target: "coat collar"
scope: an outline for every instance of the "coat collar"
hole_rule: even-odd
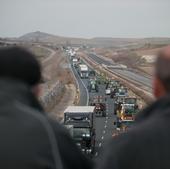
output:
[[[167,95],[159,99],[149,106],[142,111],[137,115],[136,120],[137,123],[149,118],[155,115],[158,115],[158,113],[161,115],[163,115],[166,110],[170,108],[170,94],[167,94]]]

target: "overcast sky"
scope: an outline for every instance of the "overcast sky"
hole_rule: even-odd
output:
[[[170,0],[0,0],[0,37],[17,37],[29,32],[37,31],[41,31],[53,34],[62,36],[81,37],[85,37],[89,38],[94,37],[170,37]]]

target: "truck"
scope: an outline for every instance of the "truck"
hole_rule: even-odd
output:
[[[131,118],[133,118],[134,119],[139,110],[137,103],[137,98],[133,97],[129,97],[125,98],[123,105],[122,103],[122,106],[121,115],[122,113],[122,119]]]
[[[117,88],[115,94],[117,97],[127,97],[128,95],[128,89],[126,87],[120,86],[122,87]]]
[[[78,61],[79,61],[78,58],[74,58],[76,57],[72,58],[72,65],[75,67],[77,67]]]
[[[72,138],[73,136],[73,125],[64,125],[69,132],[69,133],[71,136]]]
[[[106,83],[106,87],[105,94],[108,95],[113,95],[113,91],[115,96],[115,93],[116,95],[115,91],[120,85],[119,81],[115,80],[110,80]],[[111,97],[112,99],[112,96]]]
[[[96,72],[94,70],[90,70],[92,71],[89,71],[89,76],[91,77],[95,77],[96,76]]]
[[[117,124],[117,129],[122,130],[124,131],[132,126],[135,120],[135,117],[139,110],[138,107],[137,102],[137,98],[133,97],[125,97],[123,103],[122,101],[121,106],[117,114],[117,121],[116,126]]]
[[[107,84],[109,80],[108,79],[106,76],[107,75],[101,74],[96,74],[96,79],[98,83],[99,84],[103,84],[103,85]]]
[[[78,72],[81,78],[83,79],[84,78],[88,78],[89,77],[89,73],[88,66],[84,64],[79,64],[78,68]]]
[[[88,83],[88,91],[91,92],[93,91],[98,92],[99,90],[98,84],[97,83],[95,79],[90,79]]]
[[[112,90],[110,96],[112,98],[114,98],[117,94],[118,90],[120,87],[120,82],[116,80],[111,80],[110,84],[112,85]]]
[[[119,117],[120,117],[120,113],[122,108],[122,105],[125,101],[125,96],[117,96],[115,97],[114,106],[114,114],[118,116]]]
[[[116,130],[120,132],[123,132],[127,130],[133,126],[134,124],[134,119],[131,117],[124,119],[117,118],[116,122],[113,124],[116,125]]]
[[[88,155],[93,154],[95,149],[96,136],[95,131],[95,117],[94,113],[95,107],[93,106],[69,106],[64,112],[64,125],[72,125],[73,127],[73,138],[78,147],[80,148],[82,152]]]
[[[90,100],[90,104],[91,106],[95,106],[95,113],[96,117],[100,117],[98,116],[102,117],[106,117],[106,98],[101,96],[94,96],[96,97],[92,97],[94,98]]]

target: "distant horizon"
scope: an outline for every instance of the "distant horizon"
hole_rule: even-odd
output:
[[[87,39],[98,37],[130,38],[140,39],[149,37],[164,37],[162,38],[170,37],[170,20],[168,16],[170,15],[170,0],[141,0],[143,1],[129,0],[124,1],[122,0],[28,0],[0,0],[0,36],[5,37],[19,37],[29,32],[34,32],[35,30],[39,30],[42,32],[47,32],[53,35],[65,37],[71,37]]]
[[[58,37],[65,38],[69,38],[84,39],[88,39],[86,40],[90,39],[101,38],[105,38],[120,39],[143,39],[152,38],[150,39],[155,38],[170,38],[170,35],[169,37],[167,36],[161,36],[163,37],[159,36],[151,36],[145,37],[147,36],[133,37],[117,37],[119,36],[115,37],[117,36],[109,37],[100,36],[94,37],[80,37],[76,36],[78,37],[69,36],[54,34],[49,32],[45,32],[37,30],[37,31],[28,32],[20,35],[18,36],[1,36],[0,34],[0,38],[19,38],[28,34],[33,33],[40,32],[38,33],[43,33]]]

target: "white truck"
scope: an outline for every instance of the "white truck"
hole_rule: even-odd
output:
[[[73,138],[75,141],[77,145],[82,151],[83,153],[87,154],[91,154],[94,152],[95,146],[95,116],[94,112],[95,108],[94,106],[69,106],[64,112],[64,125],[69,126],[73,126]]]
[[[79,64],[78,68],[78,72],[81,78],[88,78],[89,76],[89,70],[87,65],[83,64]]]
[[[76,67],[78,63],[78,58],[73,58],[72,61],[72,65]]]

